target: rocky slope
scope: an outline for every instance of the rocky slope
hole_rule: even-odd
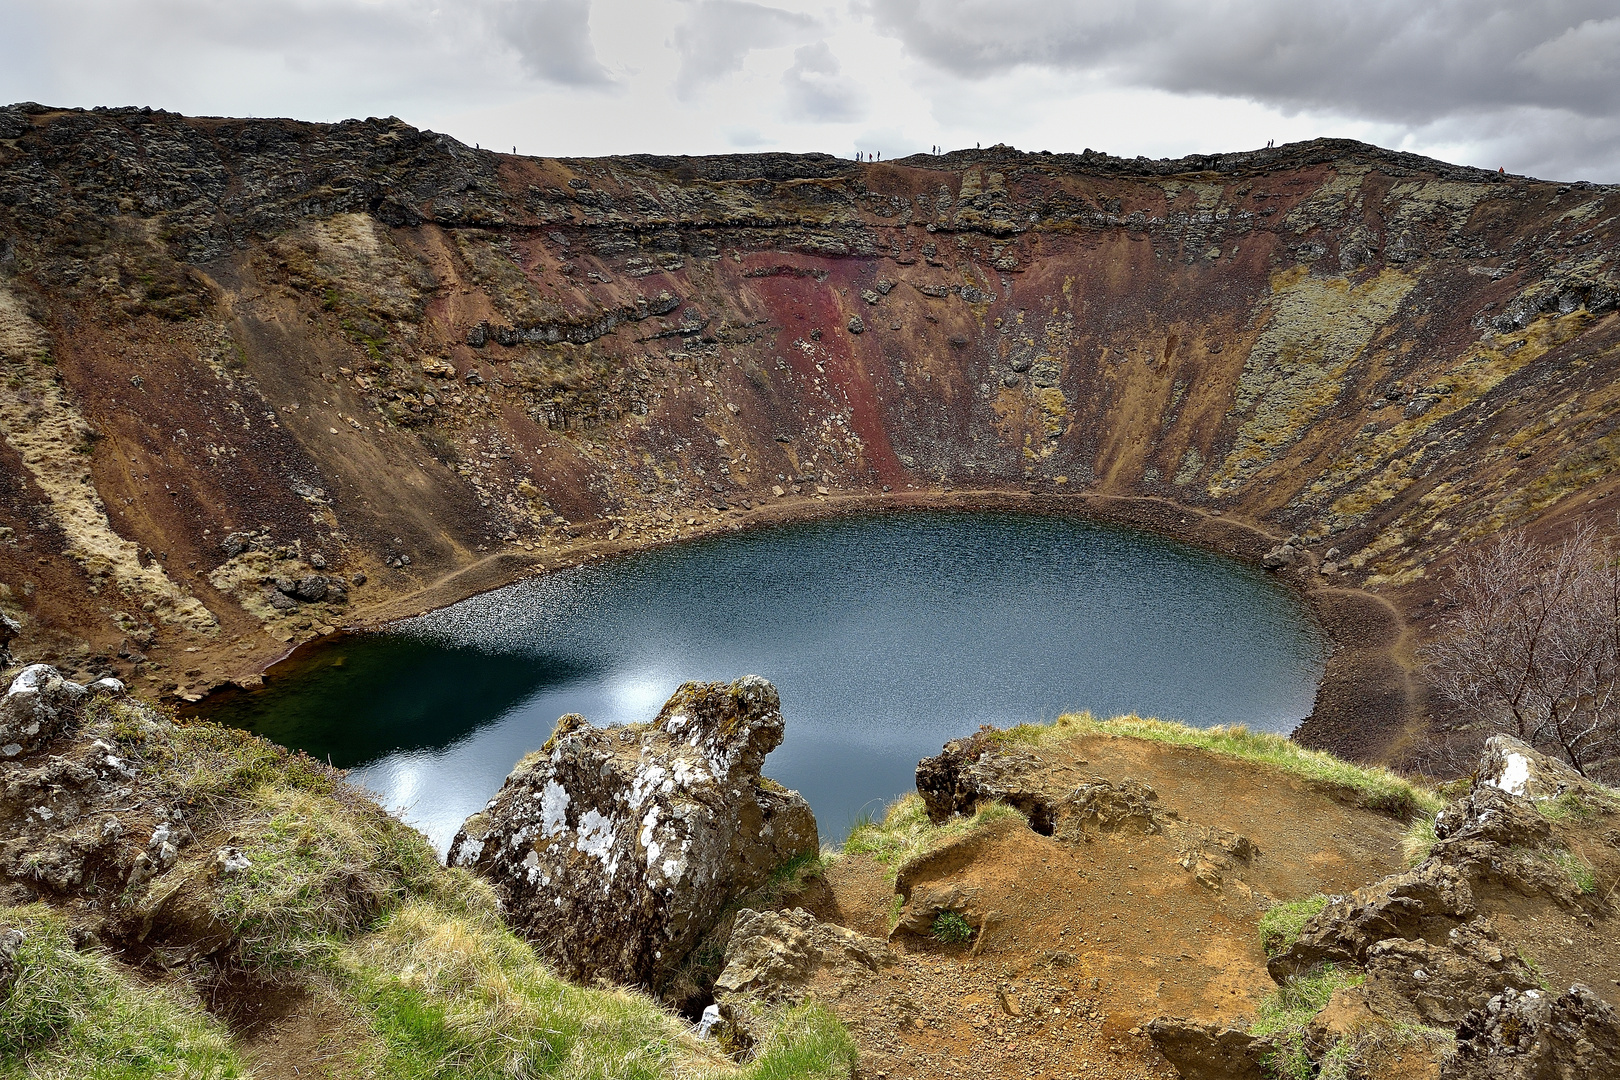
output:
[[[1455,552],[1506,525],[1553,532],[1615,507],[1618,191],[1487,173],[1338,140],[1164,162],[988,149],[869,165],[812,155],[566,160],[497,156],[387,118],[331,124],[183,117],[144,109],[74,111],[27,104],[0,110],[0,607],[23,625],[16,651],[182,697],[255,673],[290,643],[444,602],[562,561],[762,521],[862,506],[1002,502],[1123,517],[1257,560],[1289,534],[1300,541],[1282,554],[1344,646],[1306,736],[1364,756],[1393,755],[1425,703],[1409,676],[1409,622],[1423,633],[1436,579]]]

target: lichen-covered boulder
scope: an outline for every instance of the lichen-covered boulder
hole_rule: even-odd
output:
[[[1458,1027],[1456,1052],[1442,1065],[1442,1080],[1582,1080],[1620,1076],[1620,1014],[1586,987],[1576,983],[1565,993],[1556,997],[1539,990],[1506,990],[1466,1016]]]
[[[488,877],[503,900],[509,923],[571,979],[603,979],[659,989],[729,904],[793,858],[819,850],[815,817],[802,797],[759,775],[766,754],[782,742],[784,725],[776,689],[762,677],[747,676],[732,683],[684,683],[650,724],[597,729],[575,714],[563,717],[544,748],[522,760],[484,810],[468,819],[452,842],[447,861]]]
[[[1592,785],[1569,765],[1536,750],[1521,740],[1505,735],[1494,735],[1485,742],[1476,776],[1478,782],[1513,794],[1535,799],[1555,797],[1569,790],[1591,789]]]
[[[0,702],[0,758],[12,758],[32,750],[50,739],[72,713],[72,707],[87,695],[86,687],[65,678],[53,667],[43,664],[35,664],[24,668],[13,680]]]

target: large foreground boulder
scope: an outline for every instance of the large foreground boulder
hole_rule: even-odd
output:
[[[447,861],[488,877],[503,900],[509,922],[564,974],[577,980],[601,979],[660,988],[733,900],[759,885],[787,861],[819,850],[815,817],[803,798],[760,776],[764,757],[782,741],[784,727],[777,692],[767,680],[748,675],[734,683],[684,683],[651,724],[595,729],[577,715],[564,716],[543,749],[522,760],[484,810],[468,819],[452,843]]]

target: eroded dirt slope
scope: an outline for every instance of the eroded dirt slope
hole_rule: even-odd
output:
[[[1047,741],[996,773],[1021,792],[1086,809],[1066,823],[1009,815],[897,866],[870,854],[847,854],[831,866],[820,889],[790,900],[823,920],[887,940],[894,960],[870,972],[850,963],[823,969],[809,992],[829,1000],[860,1041],[865,1077],[1177,1077],[1149,1035],[1151,1021],[1162,1016],[1244,1031],[1278,988],[1260,935],[1260,917],[1278,902],[1375,890],[1387,875],[1409,873],[1402,840],[1408,825],[1389,814],[1356,804],[1351,794],[1262,765],[1136,738],[1096,735]],[[1509,869],[1478,874],[1467,919],[1437,916],[1414,898],[1393,905],[1402,914],[1374,924],[1374,938],[1418,938],[1404,964],[1370,960],[1367,981],[1341,993],[1321,1022],[1355,1021],[1328,1039],[1358,1038],[1355,1075],[1435,1078],[1453,1050],[1445,1037],[1493,992],[1441,966],[1446,944],[1464,934],[1489,939],[1499,960],[1517,957],[1519,975],[1555,994],[1578,982],[1612,1005],[1620,1003],[1620,965],[1607,890],[1620,870],[1613,805],[1606,799],[1575,816],[1557,816],[1544,849],[1578,852],[1594,875],[1575,892],[1553,864],[1531,858],[1528,877]],[[944,945],[929,932],[941,911],[957,912],[976,931],[970,941]],[[983,740],[975,746],[993,759],[1008,753]]]

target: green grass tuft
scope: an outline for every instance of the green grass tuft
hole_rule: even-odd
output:
[[[1585,858],[1570,850],[1556,847],[1548,853],[1548,858],[1563,871],[1577,891],[1583,895],[1590,895],[1596,892],[1597,884],[1595,869]]]
[[[1415,866],[1428,858],[1433,847],[1438,841],[1435,825],[1436,817],[1427,813],[1415,816],[1402,838],[1401,847],[1404,861],[1407,866]]]
[[[1308,898],[1277,903],[1266,910],[1259,921],[1258,927],[1262,946],[1267,956],[1274,956],[1284,951],[1297,940],[1306,922],[1323,910],[1329,902],[1329,897],[1323,894],[1317,894]]]
[[[915,793],[908,793],[891,804],[880,821],[858,821],[843,845],[843,853],[869,855],[888,866],[892,878],[901,864],[912,858],[926,853],[944,843],[997,821],[1021,816],[1017,810],[1002,803],[982,804],[971,817],[955,818],[942,825],[935,825],[929,819],[922,798]]]
[[[1249,1031],[1250,1035],[1271,1037],[1277,1041],[1278,1049],[1265,1064],[1279,1080],[1315,1080],[1318,1074],[1316,1065],[1306,1051],[1305,1031],[1314,1016],[1339,989],[1360,985],[1365,980],[1362,973],[1328,965],[1315,972],[1291,979],[1262,1001]]]
[[[1612,813],[1620,809],[1620,799],[1611,799],[1594,784],[1592,790],[1584,791],[1577,789],[1567,791],[1553,798],[1534,800],[1534,807],[1547,819],[1555,823],[1574,822],[1588,822],[1604,813]]]
[[[440,870],[436,855],[424,836],[359,797],[323,798],[302,790],[260,789],[256,800],[257,818],[241,848],[252,864],[249,869],[222,878],[214,893],[215,912],[240,940],[242,962],[265,973],[323,962],[336,942],[366,928],[384,911],[408,896],[426,893]]]
[[[815,1001],[779,1014],[769,1038],[756,1050],[754,1058],[744,1074],[747,1080],[841,1080],[854,1074],[859,1051],[847,1030],[826,1007]]]
[[[16,977],[9,993],[0,1003],[0,1078],[38,1080],[131,1080],[155,1076],[180,1076],[202,1080],[228,1080],[248,1074],[231,1047],[226,1030],[202,1009],[200,1003],[134,980],[105,952],[75,950],[64,918],[42,905],[0,909],[0,926],[20,928],[26,936],[15,956]]]

